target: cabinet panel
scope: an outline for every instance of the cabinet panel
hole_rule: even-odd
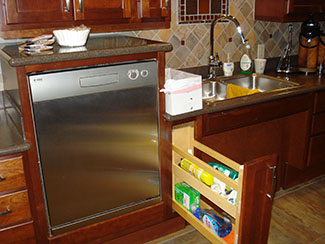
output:
[[[312,103],[312,94],[301,95],[301,96],[264,103],[231,110],[223,112],[203,115],[203,135],[207,135],[232,129],[237,128],[264,121],[281,117],[302,111],[306,110],[310,108]]]
[[[289,0],[287,3],[287,9],[286,13],[289,14],[303,14],[307,12],[310,13],[321,13],[322,11],[322,5],[324,5],[323,0],[307,0],[309,1],[303,0]]]
[[[26,185],[23,166],[22,157],[18,157],[20,158],[16,158],[7,160],[0,161],[0,192],[8,191],[18,189],[26,186]]]
[[[166,17],[170,15],[170,4],[171,0],[142,0],[142,12],[141,16],[143,21],[145,21],[146,18],[150,19],[151,18],[159,18]]]
[[[314,112],[316,113],[325,111],[325,91],[320,92],[316,93],[315,104]]]
[[[6,13],[5,18],[7,24],[20,24],[46,22],[61,22],[67,20],[72,20],[71,4],[69,0],[60,0],[56,1],[42,0],[36,0],[32,1],[28,0],[3,0],[4,2]]]
[[[323,165],[325,169],[325,149],[324,151],[325,145],[325,134],[323,134],[321,135],[312,137],[310,141],[309,154],[308,161],[308,165],[309,167],[315,165]]]
[[[313,135],[325,132],[325,112],[323,113],[317,114],[313,116],[312,131],[312,135]]]
[[[86,0],[78,1],[80,0],[74,0],[74,16],[76,20],[85,20],[89,21],[96,20],[100,20],[106,23],[126,23],[130,21],[127,19],[131,17],[131,0],[104,0],[100,1]]]
[[[250,161],[245,164],[245,169],[242,196],[243,194],[241,209],[242,212],[240,225],[242,226],[241,231],[239,234],[239,243],[243,244],[260,243],[267,243],[270,224],[273,200],[275,191],[277,163],[277,155],[270,155]],[[252,230],[259,230],[257,231],[250,231]]]
[[[25,223],[17,225],[2,229],[0,229],[0,236],[1,244],[34,244],[36,243],[34,235],[34,230],[32,221],[30,221]]]
[[[325,4],[323,0],[276,0],[272,1],[268,0],[255,0],[255,19],[259,20],[280,22],[305,21],[309,16],[311,14],[317,15],[318,20],[324,20],[325,16],[324,17]]]
[[[31,216],[29,205],[29,202],[27,192],[27,190],[26,190],[15,193],[1,196],[0,197],[0,226],[12,224],[18,221],[24,220],[32,217]]]

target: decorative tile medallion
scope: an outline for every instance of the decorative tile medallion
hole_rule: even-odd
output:
[[[178,24],[186,24],[203,23],[207,23],[211,22],[219,14],[229,14],[229,0],[178,0]]]

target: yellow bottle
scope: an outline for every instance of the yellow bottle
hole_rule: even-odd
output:
[[[215,183],[213,181],[213,176],[207,172],[197,166],[186,159],[184,157],[181,162],[181,168],[182,168],[187,171],[192,175],[203,182],[209,186],[210,186]]]

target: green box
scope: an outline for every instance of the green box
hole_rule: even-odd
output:
[[[182,182],[175,184],[175,200],[183,206],[190,212],[191,212],[191,206],[194,204],[195,207],[198,208],[200,207],[200,193],[186,183],[185,182]]]

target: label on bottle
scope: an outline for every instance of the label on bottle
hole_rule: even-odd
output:
[[[215,220],[210,216],[206,214],[205,214],[202,219],[203,224],[205,225],[211,230],[215,233],[218,234],[218,226]]]
[[[241,70],[245,71],[249,71],[249,69],[250,69],[252,65],[252,61],[248,55],[246,54],[244,54],[241,58],[240,62],[240,66]]]
[[[224,63],[223,66],[224,76],[231,76],[233,75],[234,67],[234,63],[230,62],[228,63]]]

